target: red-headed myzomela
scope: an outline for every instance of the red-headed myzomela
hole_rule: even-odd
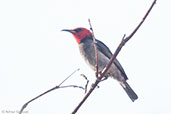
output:
[[[71,29],[73,30],[65,29],[61,31],[66,31],[72,33],[72,34],[74,37],[79,46],[80,52],[86,63],[95,71],[96,71],[96,66],[95,68],[96,63],[96,59],[94,45],[92,33],[87,29],[82,27],[77,27],[79,28]],[[113,63],[108,70],[105,75],[105,77],[111,77],[117,80],[126,92],[132,101],[134,101],[139,98],[126,81],[128,78],[124,70],[121,65],[117,59],[115,59]],[[110,50],[105,44],[100,41],[96,39],[97,45],[96,43],[97,48],[98,58],[98,70],[101,71],[102,71],[109,62],[111,57],[112,57],[112,54]]]

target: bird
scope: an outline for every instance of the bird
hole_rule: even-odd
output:
[[[92,70],[96,71],[96,58],[94,44],[93,39],[93,35],[91,31],[83,27],[78,27],[74,29],[64,29],[61,31],[65,31],[71,33],[74,37],[79,47],[80,53],[84,59],[85,61]],[[105,77],[111,77],[117,80],[132,101],[133,102],[138,98],[137,94],[136,94],[127,82],[128,78],[123,68],[117,59],[115,59],[113,63],[111,65],[107,72],[106,71]],[[99,40],[95,39],[96,41],[97,52],[98,58],[98,71],[102,71],[108,63],[109,63],[110,59],[113,55],[109,48],[102,42]]]

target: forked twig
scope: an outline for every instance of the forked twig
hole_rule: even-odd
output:
[[[101,80],[105,75],[105,74],[108,70],[111,65],[116,58],[116,57],[119,53],[120,51],[127,41],[129,41],[132,37],[137,31],[143,23],[147,17],[151,10],[155,4],[157,0],[154,0],[151,6],[147,12],[146,13],[142,20],[134,30],[129,36],[125,38],[126,35],[124,35],[124,38],[123,36],[122,40],[117,48],[115,52],[110,60],[110,61],[107,65],[103,70],[100,76],[98,77],[97,78],[94,83],[94,85],[93,83],[90,89],[78,105],[73,111],[72,114],[75,114],[82,105],[93,91]]]
[[[85,78],[86,82],[85,89],[84,87],[85,90],[85,94],[87,91],[87,89],[89,82],[88,78],[83,74],[80,75],[83,76]]]
[[[64,82],[70,78],[73,74],[79,70],[81,69],[78,69],[76,70],[67,77],[58,85],[48,90],[41,94],[30,100],[24,104],[19,112],[19,114],[22,114],[23,111],[28,105],[29,104],[35,100],[48,93],[54,90],[61,88],[71,87],[75,87],[83,89],[83,87],[74,85],[65,86],[61,86]]]

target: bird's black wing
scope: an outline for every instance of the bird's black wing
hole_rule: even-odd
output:
[[[110,59],[112,56],[113,55],[109,48],[102,42],[96,39],[97,45],[96,45],[99,50],[100,51],[106,56]],[[116,60],[115,58],[114,63],[116,66],[120,71],[123,75],[126,81],[128,78],[123,68],[117,59]]]

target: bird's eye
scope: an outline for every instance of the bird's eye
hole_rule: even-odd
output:
[[[82,29],[80,28],[78,29],[73,30],[77,33],[82,31]]]

